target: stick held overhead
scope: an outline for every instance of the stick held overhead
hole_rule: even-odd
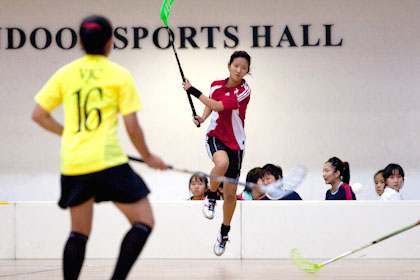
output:
[[[176,59],[183,82],[185,82],[185,79],[183,71],[176,51],[174,44],[174,35],[172,31],[170,30],[168,22],[170,10],[174,0],[164,0],[162,4],[160,15],[160,16],[162,20],[166,26],[167,32],[168,30],[169,40],[171,45]],[[188,98],[189,103],[194,117],[194,119],[198,120],[195,108],[190,95],[189,93],[186,93]],[[200,127],[200,122],[198,122],[197,126],[198,127]]]

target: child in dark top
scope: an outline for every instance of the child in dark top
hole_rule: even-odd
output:
[[[273,164],[267,164],[262,167],[261,173],[261,177],[264,185],[268,185],[274,183],[274,182],[283,178],[282,174],[282,170],[280,166],[277,166]],[[302,200],[302,199],[298,193],[294,191],[288,191],[288,194],[284,196],[279,199],[272,198],[268,193],[259,200]]]
[[[325,183],[331,185],[331,189],[328,190],[326,194],[326,200],[356,200],[356,197],[350,185],[349,186],[350,174],[349,166],[348,162],[342,162],[338,157],[333,157],[324,163],[323,172],[323,176]]]
[[[259,200],[266,195],[265,194],[265,193],[260,191],[260,190],[254,188],[252,189],[248,187],[245,187],[244,191],[237,197],[237,199],[242,200]],[[258,167],[255,167],[249,171],[246,178],[246,182],[249,183],[253,183],[259,185],[263,185],[263,182],[261,176],[261,172],[262,168]]]

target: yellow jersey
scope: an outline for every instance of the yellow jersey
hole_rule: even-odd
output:
[[[117,134],[118,112],[125,115],[141,110],[141,104],[132,75],[123,67],[108,60],[104,55],[87,55],[64,66],[58,70],[35,96],[36,102],[49,113],[63,102],[64,114],[64,128],[61,145],[61,159],[62,163],[61,170],[63,175],[79,175],[91,173],[128,162],[128,158],[122,151]]]

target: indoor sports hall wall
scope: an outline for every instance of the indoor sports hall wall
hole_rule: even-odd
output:
[[[419,129],[420,47],[420,6],[417,1],[370,0],[274,1],[264,0],[198,1],[176,0],[171,10],[169,22],[175,33],[177,49],[185,74],[196,87],[207,93],[211,81],[228,76],[227,65],[230,54],[236,50],[246,50],[252,56],[251,75],[246,78],[253,90],[246,120],[247,146],[243,165],[242,180],[249,169],[269,163],[281,164],[286,174],[297,163],[307,165],[309,176],[298,191],[305,200],[324,200],[326,188],[321,177],[323,163],[333,155],[351,163],[351,183],[360,182],[366,187],[357,198],[377,200],[373,185],[373,174],[390,162],[401,163],[407,174],[402,194],[407,199],[419,200],[420,162]],[[104,1],[53,1],[0,0],[0,199],[12,201],[56,201],[59,194],[59,138],[40,129],[31,119],[34,95],[59,67],[82,55],[82,51],[72,39],[72,30],[77,30],[81,18],[96,13],[109,17],[116,29],[115,49],[109,57],[129,69],[135,78],[144,108],[138,115],[152,150],[177,167],[209,171],[212,165],[204,149],[204,137],[208,122],[198,129],[192,124],[190,107],[181,86],[181,80],[172,50],[167,47],[167,35],[159,16],[161,1]],[[189,196],[187,188],[188,176],[169,172],[158,172],[132,163],[152,188],[152,200],[182,200]],[[136,154],[121,126],[121,142],[126,153]],[[53,113],[58,119],[62,119],[62,108]],[[201,114],[203,107],[194,99],[197,111]]]

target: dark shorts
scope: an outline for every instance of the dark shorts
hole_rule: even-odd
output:
[[[61,208],[65,208],[79,205],[94,197],[96,202],[111,201],[126,203],[135,202],[147,196],[149,192],[149,190],[140,176],[134,172],[128,164],[124,164],[89,174],[72,176],[61,175],[61,197],[58,203]]]
[[[217,138],[210,136],[206,136],[206,148],[210,158],[212,159],[214,153],[221,150],[225,151],[227,153],[229,160],[229,166],[224,176],[235,179],[239,179],[244,151],[242,150],[233,150],[227,147]]]

